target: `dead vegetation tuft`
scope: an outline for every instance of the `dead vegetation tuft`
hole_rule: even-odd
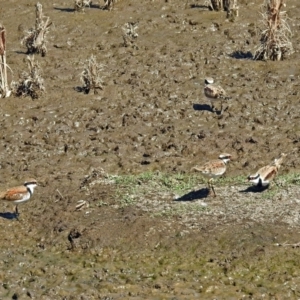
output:
[[[104,0],[105,2],[104,7],[103,5],[103,9],[111,11],[109,10],[112,10],[114,5],[117,1],[115,0]]]
[[[37,99],[45,90],[43,77],[42,79],[41,74],[41,69],[38,63],[34,60],[34,56],[27,56],[28,62],[29,72],[23,71],[18,82],[12,82],[12,89],[13,93],[17,96],[29,96],[33,99]]]
[[[46,43],[46,35],[49,31],[49,27],[50,27],[52,23],[49,18],[44,16],[42,10],[42,5],[38,2],[36,5],[36,17],[35,28],[32,28],[26,32],[24,37],[21,41],[22,45],[26,46],[27,50],[27,54],[30,54],[39,53],[43,56],[45,56],[47,52]]]
[[[127,47],[131,47],[135,49],[138,49],[137,45],[136,47],[136,42],[138,35],[136,32],[136,31],[138,28],[138,22],[128,22],[122,27],[123,33],[124,46]]]
[[[226,16],[230,21],[234,21],[236,17],[238,17],[239,12],[238,11],[239,7],[238,6],[237,0],[207,0],[205,3],[206,7],[210,10],[215,11],[225,11],[227,12],[227,16]]]
[[[6,61],[6,31],[4,26],[0,24],[0,98],[2,98],[9,97],[11,93],[8,86],[7,73],[7,66],[8,68]]]
[[[84,12],[85,7],[91,7],[89,6],[93,3],[92,2],[91,0],[75,0],[74,5],[74,10],[77,12]]]
[[[284,0],[265,0],[263,7],[264,11],[262,14],[264,26],[265,24],[266,29],[261,32],[260,45],[256,51],[254,58],[256,60],[268,60],[279,61],[285,59],[289,55],[293,53],[293,48],[292,44],[290,40],[291,35],[291,31],[289,26],[287,23],[287,16],[285,11],[281,11],[282,7],[286,7],[285,6]]]
[[[86,62],[85,66],[80,78],[83,84],[82,91],[87,94],[92,90],[93,90],[95,95],[97,93],[97,89],[103,89],[103,85],[102,87],[103,82],[101,76],[101,72],[103,69],[104,65],[102,64],[97,63],[96,58],[93,54]]]

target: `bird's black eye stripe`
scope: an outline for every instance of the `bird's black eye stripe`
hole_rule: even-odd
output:
[[[27,182],[25,183],[26,187],[28,185],[34,184],[37,184],[37,182],[33,182],[35,181],[31,182]]]
[[[248,176],[248,179],[251,180],[257,179],[260,175],[258,174],[255,176]]]

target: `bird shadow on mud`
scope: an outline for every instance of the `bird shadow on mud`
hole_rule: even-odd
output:
[[[188,6],[191,8],[196,8],[206,10],[212,10],[208,7],[210,6],[204,5],[196,4],[192,4]]]
[[[209,193],[209,190],[206,188],[202,188],[202,189],[194,191],[192,191],[178,198],[174,199],[174,201],[192,201],[202,199],[208,197]]]
[[[208,111],[213,112],[213,111],[210,105],[206,104],[193,104],[193,109],[195,110],[199,110],[204,111],[204,110]]]
[[[12,220],[10,219],[16,219],[17,217],[15,213],[7,212],[3,213],[0,213],[0,217],[3,218]]]
[[[75,12],[75,9],[73,8],[66,8],[54,7],[55,10],[58,10],[62,12]]]
[[[253,59],[253,56],[251,52],[250,51],[246,51],[248,52],[237,50],[239,51],[235,51],[230,54],[229,53],[229,57],[237,59]]]
[[[260,193],[268,189],[268,186],[264,187],[252,186],[250,186],[245,189],[238,192],[242,193]]]
[[[58,10],[62,12],[76,12],[75,8],[66,8],[54,7],[55,10]],[[100,8],[101,10],[101,7],[98,6],[100,5],[96,5],[92,4],[88,6],[83,7],[86,9],[91,9],[95,8],[99,9]]]

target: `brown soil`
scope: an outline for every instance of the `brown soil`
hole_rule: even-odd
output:
[[[147,188],[143,182],[139,183],[135,200],[131,205],[122,205],[123,190],[118,187],[112,175],[137,174],[156,171],[164,174],[189,173],[193,165],[216,157],[223,151],[235,156],[227,171],[227,177],[246,176],[259,167],[270,162],[282,152],[288,153],[280,175],[299,172],[299,144],[300,140],[299,101],[300,72],[299,63],[300,36],[299,32],[300,10],[297,0],[288,1],[286,9],[289,15],[295,53],[284,62],[266,62],[250,60],[259,42],[259,1],[240,1],[240,15],[236,22],[227,22],[225,13],[204,10],[201,1],[154,1],[119,0],[112,11],[100,10],[97,2],[82,13],[73,13],[73,1],[43,1],[43,11],[53,22],[48,38],[46,57],[35,56],[42,68],[47,92],[39,99],[13,97],[1,99],[0,184],[4,188],[18,184],[28,177],[36,177],[40,184],[32,200],[19,208],[21,213],[20,222],[14,219],[11,206],[3,203],[0,216],[1,242],[0,299],[270,299],[295,299],[300,297],[299,251],[295,244],[299,242],[300,217],[298,180],[291,186],[284,185],[284,189],[257,193],[243,184],[217,185],[218,198],[206,198],[204,184],[200,184],[198,191],[179,194]],[[35,2],[10,0],[0,4],[1,20],[7,31],[7,61],[13,73],[10,79],[18,80],[18,74],[27,69],[26,50],[19,43],[24,31],[35,24]],[[96,94],[78,93],[84,62],[93,54],[104,66],[103,74],[104,88]],[[224,87],[231,99],[226,103],[228,107],[222,116],[210,111],[210,104],[203,96],[203,83],[206,76],[211,76]],[[123,47],[122,28],[126,22],[139,22],[135,47]],[[90,204],[79,210],[74,209],[81,199]]]

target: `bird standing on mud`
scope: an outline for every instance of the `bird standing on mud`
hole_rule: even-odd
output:
[[[34,189],[37,185],[37,181],[34,179],[30,179],[26,181],[25,182],[23,186],[21,186],[13,187],[5,191],[0,193],[0,200],[2,200],[10,202],[15,204],[15,214],[17,218],[19,214],[18,209],[18,204],[26,202],[30,199],[33,194],[34,190]]]
[[[286,156],[286,154],[282,153],[281,153],[280,157],[274,160],[274,163],[270,165],[265,166],[261,168],[254,174],[247,177],[248,181],[254,183],[252,184],[258,187],[268,187],[273,179],[275,181],[276,174],[277,175],[280,168],[283,160]]]
[[[213,194],[214,198],[216,195],[214,188],[213,183],[214,178],[220,177],[222,175],[226,172],[226,166],[227,162],[229,162],[231,158],[231,154],[223,153],[219,155],[219,159],[213,160],[210,161],[201,166],[196,166],[191,169],[195,170],[200,172],[205,176],[209,178],[208,183],[209,194],[210,194],[212,190]]]
[[[205,79],[205,81],[204,94],[209,101],[210,99],[211,104],[211,108],[213,112],[216,112],[215,107],[215,102],[219,100],[220,101],[221,101],[221,110],[220,114],[222,115],[223,111],[223,102],[222,100],[229,100],[230,98],[226,96],[226,92],[225,91],[221,86],[217,85],[214,84],[214,79],[209,77]]]

